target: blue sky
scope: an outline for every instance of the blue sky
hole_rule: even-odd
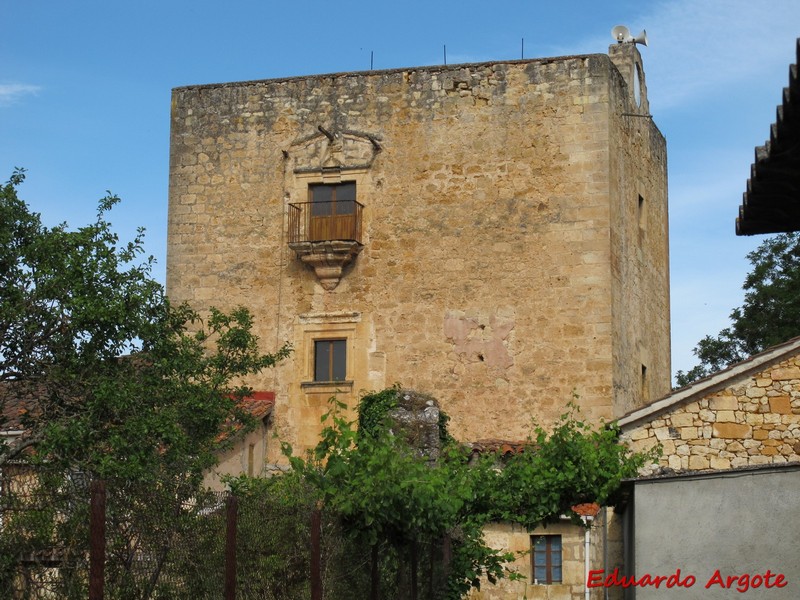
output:
[[[524,37],[525,58],[607,52],[612,26],[623,23],[636,33],[646,28],[651,46],[642,49],[651,111],[668,142],[669,163],[673,370],[690,368],[695,362],[691,350],[702,336],[726,326],[731,309],[742,302],[741,284],[749,266],[744,257],[765,238],[736,238],[734,221],[756,147],[767,139],[800,35],[800,4],[797,0],[509,1],[369,2],[349,0],[324,2],[138,0],[134,2],[39,0],[2,0],[3,32],[0,41],[0,179],[5,181],[16,165],[29,171],[20,195],[51,224],[64,221],[77,226],[93,219],[97,201],[109,189],[124,199],[110,216],[123,238],[130,238],[138,225],[147,228],[146,250],[158,258],[157,276],[163,281],[166,247],[170,90],[177,86],[369,69],[371,51],[376,69],[439,64],[446,44],[448,63],[519,58]]]

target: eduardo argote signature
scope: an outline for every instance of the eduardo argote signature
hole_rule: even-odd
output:
[[[620,575],[619,569],[616,568],[606,576],[604,570],[590,570],[587,581],[587,588],[602,587],[608,588],[615,587],[651,587],[660,588],[663,584],[663,588],[692,588],[697,582],[697,577],[692,574],[682,575],[680,568],[670,575],[653,575],[646,573],[638,577],[631,575]],[[774,573],[768,568],[764,573],[722,574],[719,568],[706,580],[704,588],[736,589],[740,594],[753,589],[763,588],[767,589],[787,587],[788,582],[782,573]]]

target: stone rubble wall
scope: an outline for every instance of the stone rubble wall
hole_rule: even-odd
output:
[[[709,469],[726,469],[800,461],[800,356],[794,356],[705,397],[678,407],[646,423],[624,430],[623,441],[628,441],[633,450],[645,450],[661,444],[663,453],[658,465],[653,465],[652,472],[659,467],[667,467],[677,471],[693,471]]]

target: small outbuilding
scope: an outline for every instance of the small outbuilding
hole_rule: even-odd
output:
[[[618,591],[608,597],[647,599],[670,598],[682,591],[686,597],[725,598],[741,593],[755,598],[790,599],[800,598],[800,563],[797,559],[797,542],[800,537],[800,524],[796,517],[800,509],[800,338],[796,338],[698,381],[620,419],[623,440],[638,450],[661,445],[662,457],[641,478],[627,483],[627,504],[622,508],[624,573],[596,575],[595,581]]]

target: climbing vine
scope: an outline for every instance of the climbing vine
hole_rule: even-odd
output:
[[[625,477],[632,477],[643,464],[656,458],[655,452],[635,453],[618,443],[618,430],[611,424],[594,428],[581,420],[577,406],[573,403],[549,432],[535,425],[524,451],[508,457],[490,454],[471,459],[471,452],[448,436],[445,417],[439,419],[440,437],[445,443],[434,466],[410,446],[403,435],[394,435],[390,415],[399,405],[401,389],[395,386],[362,397],[357,424],[344,418],[345,405],[332,398],[330,411],[323,417],[324,428],[319,443],[302,457],[294,455],[288,443],[282,447],[292,466],[292,476],[304,482],[303,489],[311,489],[325,507],[340,515],[343,531],[354,543],[391,550],[392,556],[402,556],[423,544],[435,544],[446,538],[453,545],[444,598],[457,599],[487,580],[492,583],[503,577],[516,576],[506,566],[515,556],[490,548],[483,539],[483,526],[494,521],[516,522],[529,529],[571,513],[570,507],[583,502],[609,503]]]
[[[362,397],[358,407],[358,430],[364,434],[368,434],[373,435],[377,432],[383,429],[386,424],[390,411],[398,406],[398,397],[400,390],[400,385],[396,383],[391,387],[380,391],[368,393]]]

